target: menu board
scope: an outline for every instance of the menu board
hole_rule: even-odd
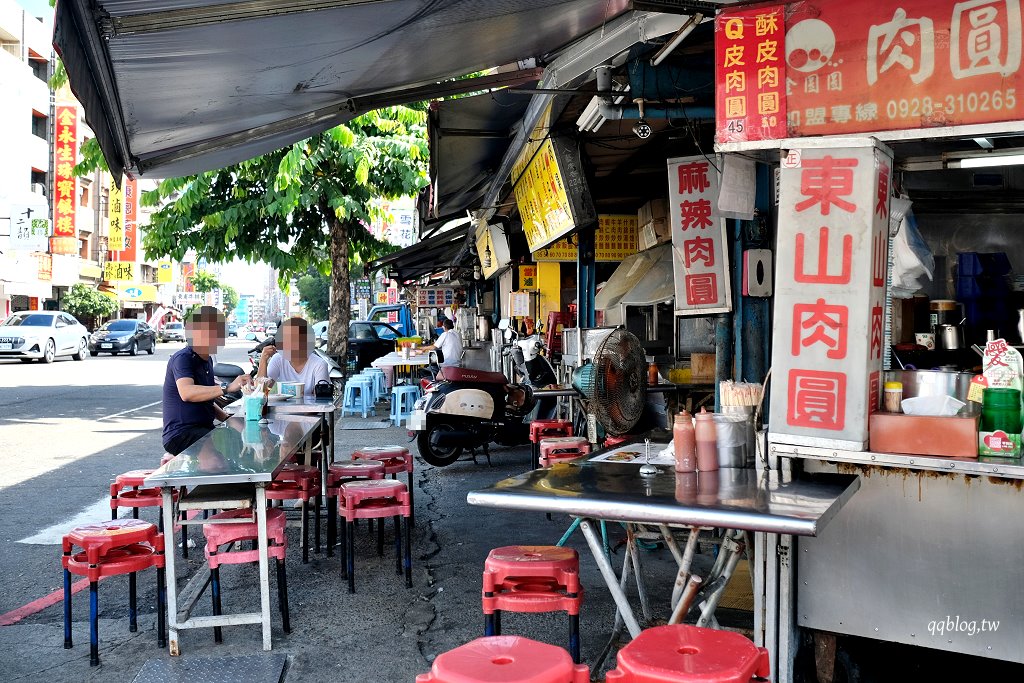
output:
[[[628,256],[636,253],[638,249],[638,222],[636,214],[624,215],[599,215],[596,235],[595,262],[619,262]],[[533,252],[533,258],[535,262],[550,261],[572,262],[577,260],[577,247],[568,239],[562,239],[547,248]]]

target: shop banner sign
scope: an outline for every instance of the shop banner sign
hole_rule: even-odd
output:
[[[892,155],[885,147],[866,141],[861,147],[819,147],[787,150],[782,163],[773,331],[772,386],[770,437],[775,442],[863,451],[868,445],[868,415],[879,407],[884,333],[884,295],[887,272],[888,219]]]
[[[417,293],[417,302],[419,306],[435,307],[450,306],[454,303],[454,288],[434,288],[420,287]]]
[[[104,272],[103,279],[110,282],[119,281],[134,281],[136,277],[135,263],[129,262],[107,261],[104,265]]]
[[[519,289],[524,290],[536,290],[538,287],[538,270],[536,265],[521,265],[519,268]]]
[[[718,204],[720,189],[720,160],[703,156],[668,159],[669,193],[669,210],[672,230],[673,262],[675,281],[675,307],[677,315],[702,315],[731,311],[731,295],[725,220],[719,213]]]
[[[33,206],[12,204],[11,208],[9,248],[13,251],[27,251],[44,252],[48,250],[50,231],[50,221],[48,217],[48,208],[44,205],[37,205]]]
[[[124,212],[124,193],[111,176],[108,192],[108,214],[107,218],[108,250],[112,252],[120,252],[124,250],[125,246]],[[122,188],[124,184],[122,179]]]
[[[78,146],[77,107],[61,105],[55,108],[54,174],[53,193],[53,238],[50,245],[52,253],[61,254],[78,254],[79,251],[75,218],[76,214],[77,181],[73,173],[73,168],[77,161]]]
[[[628,256],[638,252],[638,222],[636,214],[625,214],[623,215],[598,215],[598,226],[595,236],[595,262],[620,262]],[[577,246],[566,237],[544,249],[533,251],[533,261],[538,262],[573,262],[577,260]]]
[[[908,0],[898,3],[879,3],[868,0],[822,0],[818,2],[796,2],[785,5],[785,35],[774,52],[785,75],[784,101],[779,109],[786,114],[787,126],[762,135],[767,128],[737,114],[740,74],[746,74],[744,84],[751,93],[746,103],[748,115],[756,91],[751,91],[750,71],[764,55],[745,41],[758,38],[757,14],[778,11],[777,5],[721,13],[716,20],[716,69],[717,143],[738,142],[775,138],[921,129],[1022,120],[1024,109],[1019,98],[1023,96],[1021,0]]]
[[[786,138],[786,66],[784,48],[784,36],[785,26],[783,5],[771,5],[757,8],[723,13],[716,17],[715,26],[716,122],[716,141],[723,142]]]
[[[117,193],[123,215],[121,223],[123,238],[119,245],[111,243],[109,247],[112,260],[126,262],[134,262],[137,258],[137,180],[125,178],[122,184],[122,189]],[[111,228],[113,227],[114,205],[115,196],[113,182],[111,182],[110,203]],[[114,247],[120,246],[120,250]]]
[[[173,264],[169,261],[161,261],[157,263],[157,282],[162,284],[173,283]]]
[[[37,254],[37,278],[41,281],[52,281],[53,277],[53,259],[51,254]]]
[[[195,264],[189,263],[184,263],[182,266],[182,291],[187,293],[194,292],[194,288],[193,277],[195,273]]]

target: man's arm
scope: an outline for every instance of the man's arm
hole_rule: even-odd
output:
[[[219,385],[211,386],[196,385],[192,377],[180,377],[175,382],[179,395],[183,401],[199,403],[210,401],[220,397],[225,393]],[[227,392],[236,391],[250,380],[248,375],[243,374],[235,378],[227,387]]]

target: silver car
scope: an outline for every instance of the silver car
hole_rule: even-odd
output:
[[[73,316],[63,311],[21,311],[13,314],[0,324],[0,358],[18,358],[24,362],[35,360],[51,363],[58,356],[70,355],[76,360],[84,360],[88,352],[88,330]]]
[[[180,341],[184,342],[186,340],[185,333],[184,324],[180,322],[170,322],[165,324],[160,333],[159,339],[164,342],[173,341]]]

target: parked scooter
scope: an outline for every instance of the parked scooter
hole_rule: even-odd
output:
[[[554,416],[556,403],[554,398],[535,399],[534,390],[554,383],[558,380],[550,363],[540,352],[545,348],[537,335],[517,341],[517,335],[502,321],[506,342],[503,352],[511,357],[516,372],[521,378],[520,383],[511,383],[503,373],[460,368],[443,368],[435,380],[427,385],[425,394],[416,404],[408,424],[411,433],[415,433],[420,456],[434,466],[446,466],[456,461],[464,450],[483,447],[492,442],[510,446],[526,444],[529,437],[529,422],[535,419],[546,419]]]

